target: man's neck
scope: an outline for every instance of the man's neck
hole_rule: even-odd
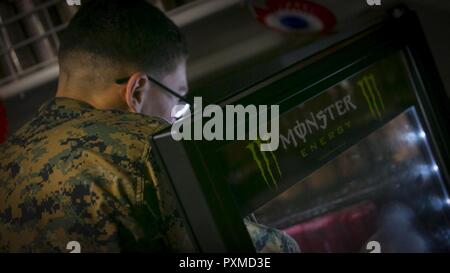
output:
[[[106,110],[107,109],[126,110],[122,105],[121,107],[122,102],[118,99],[113,96],[87,94],[85,91],[69,90],[58,89],[55,97],[61,97],[73,99],[87,103],[98,109],[102,109]]]

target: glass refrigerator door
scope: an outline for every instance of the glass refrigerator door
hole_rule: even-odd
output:
[[[448,215],[450,201],[443,186],[443,182],[438,168],[428,146],[427,137],[418,120],[415,109],[412,107],[316,171],[312,174],[257,210],[254,214],[260,223],[284,230],[296,240],[303,252],[347,252],[372,251],[391,252],[415,252],[448,251],[450,230]]]
[[[303,252],[354,252],[367,251],[396,252],[429,252],[450,251],[450,223],[449,219],[450,203],[441,172],[431,149],[429,131],[422,123],[424,114],[421,109],[404,53],[397,51],[381,58],[361,69],[350,71],[341,82],[317,94],[280,115],[280,144],[277,150],[265,153],[259,149],[260,141],[246,143],[238,142],[230,144],[219,151],[218,155],[223,158],[220,168],[231,187],[244,216],[253,214],[259,223],[285,231],[295,239]],[[295,86],[296,77],[292,77],[286,85]]]

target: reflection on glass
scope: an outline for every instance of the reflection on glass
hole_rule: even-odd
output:
[[[412,107],[361,141],[321,168],[254,212],[257,220],[263,224],[284,230],[296,240],[303,252],[366,252],[368,242],[375,241],[380,242],[381,252],[423,252],[450,251],[449,199],[445,192],[439,168],[433,158],[427,142],[427,136],[420,125],[414,108]]]

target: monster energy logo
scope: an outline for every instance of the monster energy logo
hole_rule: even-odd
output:
[[[377,86],[376,80],[373,74],[365,75],[361,80],[357,82],[358,85],[361,89],[368,106],[373,117],[380,120],[382,119],[382,113],[385,109],[383,99],[379,90]]]
[[[255,140],[245,147],[250,150],[253,158],[256,163],[261,174],[267,186],[271,187],[272,184],[277,189],[277,180],[275,174],[279,179],[281,176],[281,172],[277,157],[276,156],[273,151],[263,152],[260,148],[261,144],[261,140]],[[274,175],[274,170],[276,172]]]

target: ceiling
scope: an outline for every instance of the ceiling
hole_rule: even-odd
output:
[[[205,97],[217,97],[219,93],[225,95],[244,85],[248,85],[287,66],[297,60],[286,57],[290,51],[300,51],[308,45],[324,39],[328,35],[303,35],[282,33],[274,31],[259,23],[251,13],[246,1],[238,1],[237,3],[219,12],[213,13],[194,21],[184,26],[183,30],[188,38],[190,49],[189,74],[191,88]],[[417,0],[404,1],[390,0],[382,0],[382,5],[378,7],[368,6],[365,0],[347,0],[343,1],[329,0],[314,0],[332,11],[336,17],[338,22],[331,35],[346,31],[356,26],[366,25],[385,15],[387,11],[401,3],[405,3],[410,7],[418,11],[425,21],[432,21],[426,30],[435,29],[437,18],[446,18],[450,13],[450,1],[444,0],[423,1]],[[450,60],[443,65],[447,67],[450,72]],[[436,45],[446,44],[436,41]],[[436,37],[443,34],[436,33]],[[450,19],[446,24],[450,25]],[[444,57],[440,60],[445,61]]]
[[[190,56],[189,63],[189,79],[194,89],[200,88],[217,77],[222,77],[228,71],[239,71],[239,68],[250,66],[260,62],[262,58],[266,59],[278,58],[287,52],[298,49],[305,45],[323,38],[323,36],[313,35],[290,35],[274,31],[260,24],[253,15],[249,7],[249,0],[210,0],[182,1],[184,5],[176,8],[176,1],[162,0],[152,0],[173,9],[167,13],[181,27],[188,40]],[[381,7],[370,7],[365,0],[347,0],[343,1],[329,0],[314,0],[333,12],[338,22],[333,32],[341,32],[352,26],[368,23],[375,18],[382,16],[383,12],[400,2],[396,0],[382,0]],[[58,71],[56,61],[24,77],[19,78],[7,85],[3,85],[0,94],[0,98],[7,98],[33,89],[46,82],[57,79]],[[421,11],[426,10],[450,13],[450,1],[444,0],[406,0],[405,3]]]
[[[188,67],[190,87],[194,94],[202,94],[205,100],[216,100],[242,87],[257,81],[296,61],[289,53],[307,51],[307,46],[325,39],[328,35],[302,35],[281,33],[268,28],[258,22],[250,10],[247,0],[197,0],[168,12],[169,16],[180,26],[187,37],[190,55]],[[366,0],[311,0],[325,6],[333,12],[337,19],[337,25],[329,35],[343,32],[353,27],[367,24],[385,15],[386,11],[400,3],[405,3],[418,12],[445,85],[450,91],[450,56],[447,52],[450,47],[450,37],[442,26],[450,26],[450,0],[407,0],[403,1],[391,0],[383,0],[380,7],[367,5]],[[40,103],[53,96],[58,72],[56,64],[46,67],[6,86],[0,86],[0,99],[5,100],[9,116],[24,117],[28,116],[37,108]]]

